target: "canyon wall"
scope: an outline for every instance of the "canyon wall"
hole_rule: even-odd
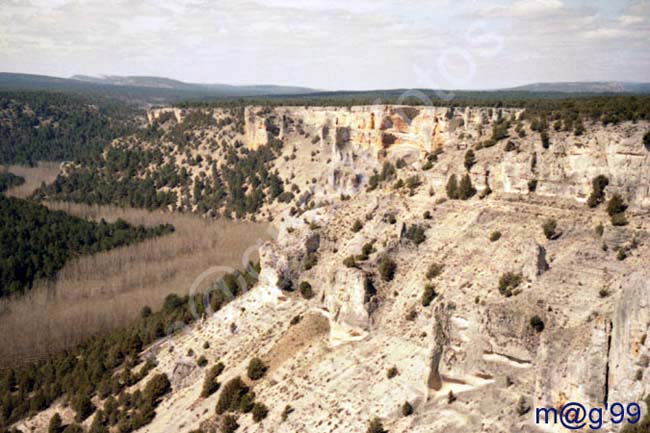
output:
[[[333,164],[345,159],[339,155],[346,151],[354,157],[363,153],[380,160],[403,158],[410,163],[423,165],[427,156],[435,152],[437,161],[434,169],[423,173],[434,188],[443,188],[451,174],[462,175],[465,170],[463,166],[465,151],[491,138],[493,122],[501,118],[516,120],[523,114],[523,109],[474,107],[470,108],[382,106],[349,107],[279,107],[275,108],[247,107],[245,115],[245,142],[249,148],[256,148],[268,142],[267,124],[275,123],[279,129],[279,138],[287,137],[295,143],[295,136],[288,137],[293,125],[315,134],[321,145],[334,155]],[[469,171],[474,185],[480,190],[488,186],[495,194],[520,196],[530,194],[532,188],[538,197],[545,197],[584,204],[592,190],[591,179],[602,174],[609,178],[608,194],[619,192],[629,203],[632,211],[650,208],[650,153],[642,144],[642,136],[649,128],[648,122],[627,123],[605,126],[599,123],[586,123],[586,133],[577,137],[573,132],[556,131],[549,127],[550,146],[544,149],[539,132],[531,131],[529,121],[523,121],[524,137],[514,132],[514,123],[508,132],[508,137],[499,141],[493,146],[475,150],[477,163]]]

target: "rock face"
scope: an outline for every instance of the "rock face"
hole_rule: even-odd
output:
[[[329,313],[331,332],[330,337],[334,345],[348,341],[359,340],[367,333],[370,325],[370,317],[367,306],[368,302],[368,281],[365,273],[357,269],[344,268],[334,271],[324,289],[324,305]]]
[[[334,164],[347,165],[361,155],[368,155],[377,160],[403,158],[409,161],[421,161],[428,154],[441,152],[436,170],[430,174],[433,185],[444,188],[450,173],[462,174],[464,152],[477,142],[489,139],[491,135],[491,122],[500,118],[518,119],[524,110],[516,109],[468,108],[455,110],[443,107],[361,106],[348,108],[332,107],[281,107],[275,108],[247,107],[245,142],[252,149],[268,143],[267,119],[284,119],[283,126],[288,118],[317,133],[322,145],[329,149]],[[609,191],[621,193],[635,209],[650,209],[650,172],[646,169],[650,163],[650,154],[641,143],[648,124],[640,123],[611,126],[590,125],[584,135],[576,136],[568,132],[549,131],[552,141],[549,149],[543,148],[539,134],[531,131],[524,138],[513,135],[491,147],[477,151],[477,163],[471,170],[472,181],[479,190],[489,186],[494,193],[519,196],[530,194],[530,181],[537,181],[536,194],[543,197],[585,203],[591,191],[591,180],[601,174],[608,177],[610,184]],[[512,152],[504,150],[509,141],[513,147]],[[285,136],[282,128],[280,136]]]
[[[647,379],[639,380],[639,375],[649,374],[648,369],[650,362],[650,342],[647,337],[650,332],[650,274],[645,270],[639,270],[628,277],[623,281],[621,295],[618,300],[612,321],[609,325],[611,330],[611,340],[609,350],[608,400],[612,402],[621,401],[632,401],[639,395],[650,395],[650,385]]]
[[[259,426],[243,414],[238,421],[243,432],[366,432],[369,419],[379,416],[390,432],[520,432],[565,431],[558,425],[540,426],[535,423],[535,409],[579,402],[590,408],[604,407],[605,403],[638,401],[650,391],[647,334],[650,304],[647,273],[635,271],[650,251],[644,239],[624,262],[616,261],[614,252],[605,252],[593,231],[600,211],[578,212],[560,207],[497,200],[449,201],[438,205],[422,186],[414,195],[376,190],[332,206],[319,207],[296,217],[286,216],[278,240],[262,248],[262,274],[259,285],[205,323],[198,341],[209,337],[228,366],[228,378],[243,373],[248,358],[254,355],[270,361],[271,371],[266,379],[254,385],[257,397],[271,408],[270,416]],[[266,286],[283,273],[290,273],[294,281],[310,281],[316,295],[307,301],[294,292],[283,292],[283,303],[260,303]],[[185,403],[170,401],[168,410],[191,410],[198,418],[184,427],[208,427],[212,415],[202,415],[203,407],[214,402],[196,400],[189,391],[178,390]],[[497,289],[499,277],[506,271],[520,272],[523,278],[514,295],[506,298]],[[343,258],[356,254],[371,237],[377,249],[353,268],[342,267]],[[387,254],[398,264],[394,280],[385,281],[378,277],[377,261]],[[424,224],[426,240],[417,247],[402,235],[401,225]],[[563,233],[558,239],[546,240],[540,226],[547,217],[556,217]],[[424,284],[433,284],[436,294],[430,306],[424,307],[421,301]],[[307,251],[318,254],[318,263],[308,271],[301,267],[301,258]],[[431,279],[425,275],[430,263],[443,263],[442,271]],[[414,408],[414,414],[404,418],[400,409],[406,401]],[[235,319],[242,334],[232,334],[226,324]],[[349,229],[355,219],[363,219],[363,228],[355,233]],[[280,412],[288,404],[295,410],[284,422]],[[532,316],[541,318],[543,330],[530,325]],[[492,243],[488,235],[498,229],[503,236]],[[397,223],[386,223],[385,214],[394,214]],[[150,432],[164,427],[156,418]],[[431,219],[422,220],[423,209],[431,211]],[[367,277],[373,277],[373,290],[368,292]],[[243,353],[237,348],[243,344],[252,351]],[[606,424],[603,431],[613,432],[617,429]],[[598,292],[607,287],[606,297]]]

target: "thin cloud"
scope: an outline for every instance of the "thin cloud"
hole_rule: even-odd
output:
[[[580,80],[584,79],[650,81],[646,58],[650,58],[648,45],[650,2],[642,0],[630,1],[615,13],[585,0],[492,0],[491,6],[483,2],[359,0],[219,0],[118,0],[110,2],[95,0],[0,0],[0,70],[66,76],[75,74],[140,75],[161,75],[193,82],[270,83],[304,85],[326,89],[411,87],[426,84],[444,87],[455,86],[457,75],[472,71],[462,85],[469,88],[498,87],[526,81]]]

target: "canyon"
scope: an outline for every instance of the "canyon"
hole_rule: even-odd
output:
[[[222,155],[208,144],[215,136],[253,151],[279,140],[284,144],[271,166],[288,185],[297,185],[295,202],[266,202],[257,216],[272,220],[278,234],[259,248],[261,270],[257,283],[217,312],[144,350],[141,358],[156,360],[154,371],[170,376],[173,389],[157,409],[157,416],[142,432],[192,431],[220,429],[224,417],[213,412],[218,396],[200,397],[205,371],[196,361],[199,356],[226,364],[220,383],[241,376],[270,411],[260,423],[241,413],[238,432],[364,432],[376,416],[389,432],[566,432],[561,426],[536,424],[535,407],[560,407],[574,401],[592,407],[640,401],[650,393],[650,275],[648,269],[650,217],[650,152],[641,144],[649,122],[624,122],[608,126],[589,121],[583,134],[548,128],[549,143],[545,145],[522,109],[479,107],[464,108],[383,106],[350,107],[245,107],[243,130],[223,137],[217,127],[196,128],[190,154],[202,160],[195,164],[183,163],[180,150],[169,143],[164,158],[185,168],[193,180],[209,171],[208,159],[223,162]],[[594,177],[607,177],[603,203],[618,193],[627,204],[627,225],[613,225],[603,205],[588,207]],[[233,116],[228,109],[161,108],[148,111],[150,125],[168,112],[181,124],[194,109],[221,119]],[[21,429],[43,431],[54,410],[70,421],[72,409],[55,406],[19,423]],[[451,176],[468,177],[477,193],[467,200],[449,199],[446,189]],[[248,379],[245,367],[257,356],[269,367],[263,379]],[[511,122],[504,139],[493,139],[493,126],[504,118]],[[387,162],[396,167],[393,175],[370,181],[383,172]],[[300,296],[300,283],[309,282],[314,296]],[[542,227],[549,219],[557,223],[550,237]],[[618,432],[620,427],[607,421],[601,431]],[[393,276],[383,272],[387,259],[393,263]],[[156,144],[140,142],[127,145],[151,148]],[[470,148],[475,156],[472,164],[465,164]],[[405,402],[414,412],[404,415]]]

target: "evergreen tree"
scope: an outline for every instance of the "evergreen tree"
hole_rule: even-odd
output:
[[[465,154],[464,159],[464,165],[468,172],[469,171],[470,171],[473,166],[476,162],[475,154],[473,150],[469,149]]]
[[[446,186],[446,192],[449,199],[458,199],[459,197],[458,182],[455,174],[452,174],[450,177]]]
[[[462,200],[466,200],[470,198],[475,195],[476,191],[473,186],[469,174],[465,174],[462,178],[458,190],[458,198]]]
[[[48,429],[48,433],[61,433],[63,429],[62,421],[61,417],[57,411],[51,418],[50,421]]]

